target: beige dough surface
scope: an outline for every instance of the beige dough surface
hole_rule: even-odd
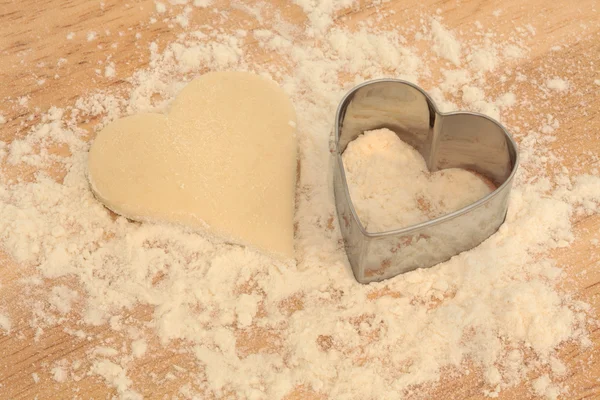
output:
[[[277,83],[247,72],[211,72],[189,83],[174,100],[167,114],[137,114],[114,121],[100,131],[91,147],[89,155],[89,178],[91,186],[98,199],[115,212],[134,220],[173,223],[209,231],[225,239],[255,247],[265,252],[284,258],[293,258],[293,224],[296,166],[295,114],[291,101]]]

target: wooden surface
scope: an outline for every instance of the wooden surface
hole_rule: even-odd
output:
[[[170,27],[160,20],[154,24],[147,23],[155,10],[154,1],[16,0],[0,0],[0,111],[9,121],[0,128],[0,140],[9,141],[26,133],[28,127],[39,121],[39,114],[52,106],[64,107],[73,103],[76,98],[95,89],[119,90],[126,87],[125,78],[148,62],[148,44],[156,40],[161,48],[183,30],[178,26]],[[578,89],[562,97],[560,103],[547,102],[532,110],[516,110],[512,118],[527,118],[530,113],[553,113],[560,121],[559,140],[553,145],[568,161],[588,150],[600,154],[600,86],[594,85],[594,79],[600,79],[600,4],[596,1],[507,0],[500,3],[482,0],[455,2],[433,1],[392,0],[381,8],[397,11],[394,17],[404,24],[440,9],[446,25],[453,29],[472,26],[475,21],[491,25],[499,34],[510,35],[518,25],[531,24],[537,33],[524,40],[531,51],[528,57],[518,62],[529,77],[554,73],[569,80]],[[12,282],[21,277],[18,269],[3,256],[0,261],[2,303],[10,312],[13,322],[13,334],[0,337],[0,399],[59,398],[107,398],[116,393],[97,377],[81,376],[78,382],[59,383],[53,380],[48,370],[59,359],[85,359],[85,353],[107,338],[119,339],[119,335],[106,327],[86,329],[92,336],[90,341],[76,341],[59,326],[48,331],[35,343],[34,330],[29,324],[30,311],[19,307],[22,294]],[[572,246],[555,251],[552,255],[568,273],[562,286],[593,306],[591,312],[600,318],[600,271],[599,256],[590,241],[599,238],[600,218],[592,215],[575,221],[577,238]],[[593,346],[585,351],[567,343],[558,354],[571,368],[563,383],[571,387],[569,399],[600,398],[600,331],[592,326]],[[183,375],[159,383],[145,378],[150,374],[164,375],[175,364],[192,371],[195,363],[189,356],[178,354],[167,348],[134,365],[130,372],[136,388],[149,398],[162,398],[166,394],[175,393],[186,380]],[[456,381],[446,377],[432,396],[438,398],[481,398],[482,379],[477,373]],[[366,1],[360,7],[344,12],[348,17],[344,23],[355,24],[374,11]],[[273,0],[273,6],[282,8],[291,21],[302,25],[307,19],[299,8]],[[116,77],[108,79],[95,73],[109,57],[118,65]],[[526,387],[522,385],[502,393],[500,398],[519,399],[530,395]],[[192,16],[192,24],[210,23],[210,12],[197,10]],[[570,167],[579,172],[600,166],[590,160]],[[316,397],[303,388],[298,388],[289,398],[312,398]],[[251,28],[258,23],[240,13],[238,25]],[[134,311],[138,318],[150,318],[150,310],[141,308]],[[91,31],[99,32],[97,40],[87,42],[86,35]],[[28,95],[27,107],[19,106],[18,99]],[[34,372],[40,376],[40,382],[35,384],[31,377]],[[493,11],[502,8],[501,17],[493,17]],[[70,31],[76,33],[72,41],[65,38]],[[557,51],[550,50],[557,43],[563,47]],[[61,57],[68,61],[59,64]]]

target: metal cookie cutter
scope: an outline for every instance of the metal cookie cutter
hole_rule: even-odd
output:
[[[408,82],[391,79],[383,79],[366,82],[352,89],[342,100],[337,110],[334,135],[334,191],[338,217],[347,255],[355,277],[360,284],[378,281],[419,268],[426,268],[444,261],[461,252],[475,247],[495,232],[505,220],[511,183],[518,165],[517,145],[505,128],[494,120],[484,115],[468,112],[440,113],[431,98],[420,88]],[[342,158],[342,154],[350,142],[366,131],[387,127],[420,152],[431,172],[447,168],[462,168],[481,174],[495,184],[496,190],[476,202],[456,211],[428,221],[399,229],[382,232],[368,232],[361,223],[351,200]]]

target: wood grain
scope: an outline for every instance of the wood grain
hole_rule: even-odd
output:
[[[103,2],[79,0],[0,0],[0,111],[9,121],[0,127],[0,140],[9,142],[26,134],[29,128],[39,122],[39,116],[52,106],[63,107],[73,104],[76,99],[95,90],[125,91],[129,86],[126,80],[135,70],[148,65],[148,45],[155,40],[161,48],[175,38],[182,28],[163,21],[148,23],[155,11],[154,0],[107,0]],[[597,1],[506,0],[501,3],[487,0],[450,1],[428,0],[421,2],[406,0],[392,0],[379,8],[397,12],[387,23],[407,24],[416,23],[424,16],[440,13],[446,25],[462,32],[462,37],[467,39],[475,22],[491,26],[502,36],[506,37],[514,33],[517,27],[530,23],[536,34],[523,40],[530,49],[529,57],[514,62],[531,78],[556,74],[569,80],[578,89],[561,98],[560,103],[550,101],[536,105],[534,110],[517,110],[508,117],[508,123],[529,117],[529,113],[553,113],[561,122],[558,141],[552,145],[572,171],[579,173],[599,167],[597,159],[583,153],[600,154],[600,88],[592,83],[600,77],[600,6]],[[11,336],[0,336],[0,398],[15,399],[109,398],[117,393],[97,377],[87,376],[86,353],[101,343],[125,343],[127,337],[104,326],[92,328],[68,321],[46,330],[36,341],[36,329],[31,324],[31,311],[21,307],[22,296],[35,296],[36,292],[22,293],[17,281],[28,276],[31,270],[15,265],[0,252],[1,304],[12,313],[13,327]],[[593,316],[600,317],[600,254],[592,241],[600,239],[600,218],[596,215],[576,219],[575,224],[577,238],[570,247],[554,251],[552,256],[567,273],[563,283],[564,288],[591,305]],[[133,363],[130,372],[136,387],[147,398],[172,397],[198,367],[191,356],[178,353],[174,344]],[[594,324],[591,335],[593,344],[588,350],[567,343],[558,354],[571,368],[563,383],[570,387],[569,399],[600,399],[600,329]],[[431,397],[441,399],[452,398],[482,399],[483,380],[480,374],[473,374],[457,380],[446,375],[439,387],[431,390]],[[340,12],[336,22],[353,27],[377,10],[366,0],[360,6]],[[71,363],[76,360],[84,360],[75,376],[63,383],[55,382],[49,370],[59,359]],[[289,22],[300,25],[306,23],[306,17],[299,8],[283,0],[271,0],[272,7],[281,10]],[[257,21],[240,12],[232,11],[232,23],[249,30],[258,25]],[[242,339],[252,348],[273,346],[270,336],[250,335]],[[531,396],[524,384],[501,393],[502,399],[520,399]],[[512,84],[519,92],[519,83],[514,80],[502,83],[491,76],[490,92],[502,93]],[[289,395],[289,399],[326,398],[300,386]],[[210,24],[212,18],[209,10],[194,10],[192,24]],[[97,73],[110,60],[118,65],[116,77],[107,78]],[[129,312],[138,319],[150,320],[153,310],[141,306]],[[75,340],[69,330],[85,329],[83,340]],[[255,46],[256,53],[267,60],[270,56]],[[174,378],[148,379],[149,376],[163,377],[172,371]],[[76,286],[77,282],[61,279],[60,284]],[[87,41],[89,32],[96,32],[97,40]],[[495,18],[493,11],[500,8],[503,14]],[[34,383],[32,373],[37,373],[41,381]],[[18,104],[24,96],[28,99],[26,106]],[[557,44],[562,45],[560,50],[550,49]],[[69,40],[66,36],[72,32],[75,36]],[[183,368],[174,371],[173,364]],[[149,345],[161,348],[157,342]]]

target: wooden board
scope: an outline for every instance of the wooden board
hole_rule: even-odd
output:
[[[177,25],[172,27],[160,20],[153,24],[147,23],[155,10],[154,0],[107,0],[103,2],[79,0],[0,0],[0,110],[9,121],[0,127],[0,140],[9,141],[24,135],[28,128],[39,121],[39,115],[52,106],[63,107],[70,105],[79,97],[96,89],[120,90],[126,87],[124,80],[135,70],[148,65],[148,44],[154,40],[162,47],[183,30]],[[600,86],[594,85],[594,79],[600,79],[600,5],[595,1],[506,0],[501,3],[486,0],[417,2],[409,0],[392,0],[381,7],[385,10],[396,10],[394,17],[401,23],[417,22],[420,16],[436,14],[438,8],[448,27],[460,29],[478,21],[505,35],[511,35],[517,26],[531,24],[536,33],[524,43],[531,48],[529,56],[517,62],[532,77],[554,73],[569,80],[578,89],[561,98],[561,103],[542,104],[535,110],[516,110],[512,118],[528,118],[528,113],[553,113],[560,121],[559,140],[552,145],[568,161],[588,150],[600,155]],[[86,359],[85,354],[104,340],[122,341],[121,335],[104,326],[86,329],[90,340],[77,341],[64,330],[72,326],[58,326],[45,332],[38,341],[34,340],[36,331],[29,324],[31,311],[20,307],[21,293],[16,282],[23,273],[3,255],[0,260],[2,304],[9,310],[13,320],[13,333],[9,336],[0,336],[0,398],[29,399],[36,396],[40,399],[82,397],[107,398],[116,393],[99,379],[84,374],[89,365],[82,365],[78,382],[57,383],[48,371],[57,360]],[[568,272],[563,287],[591,305],[593,314],[600,318],[600,256],[590,241],[600,239],[600,218],[596,215],[577,219],[575,226],[577,238],[571,247],[554,251],[551,256]],[[593,347],[583,350],[567,343],[558,354],[571,368],[563,382],[571,387],[570,399],[600,398],[600,330],[596,327],[592,332]],[[176,353],[173,348],[166,348],[135,364],[130,371],[136,387],[148,398],[158,398],[175,393],[185,381],[183,375],[159,383],[146,377],[153,373],[163,377],[174,363],[192,372],[196,368],[192,357]],[[483,381],[478,373],[463,379],[445,379],[432,395],[436,398],[482,398]],[[280,8],[292,23],[303,24],[306,18],[301,9],[284,0],[272,0],[273,6]],[[344,12],[346,24],[354,25],[369,16],[374,10],[367,1],[360,6]],[[109,58],[119,66],[115,78],[108,79],[95,73]],[[530,395],[524,384],[501,393],[502,399],[521,399]],[[258,23],[241,13],[231,21],[249,30]],[[196,11],[192,16],[192,24],[211,23],[209,11]],[[600,166],[590,157],[589,162],[570,166],[573,171],[581,172]],[[304,388],[298,388],[288,398],[316,398],[315,394]],[[132,311],[136,318],[151,319],[151,309],[140,307]],[[269,346],[267,337],[250,340],[252,346]],[[94,30],[98,39],[89,42],[86,36]],[[27,106],[17,105],[23,96],[27,96]],[[40,383],[34,383],[32,373],[38,373]],[[561,50],[550,50],[557,43],[561,44]],[[503,11],[499,17],[492,15],[499,8]],[[66,36],[72,32],[76,35],[70,40]],[[583,102],[588,112],[581,112]]]

